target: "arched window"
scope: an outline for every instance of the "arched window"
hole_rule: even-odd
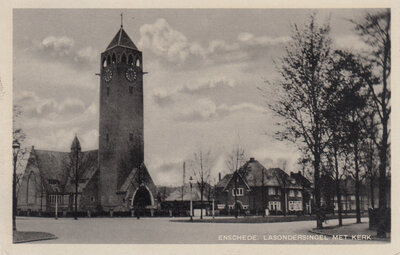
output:
[[[127,61],[126,56],[124,52],[121,58],[121,63],[126,63],[126,59]]]
[[[136,66],[139,67],[140,67],[140,63],[141,65],[139,57],[136,61]]]
[[[102,65],[104,67],[108,66],[107,65],[106,58],[103,58]]]
[[[36,195],[37,197],[36,190],[36,179],[33,172],[31,172],[28,177],[27,184],[26,198],[26,202],[27,204],[36,202]]]
[[[128,64],[131,65],[133,64],[133,56],[130,54],[128,58]]]
[[[107,57],[107,66],[111,64],[111,59],[109,54]]]
[[[113,64],[116,63],[116,56],[114,52],[112,55],[112,62]]]

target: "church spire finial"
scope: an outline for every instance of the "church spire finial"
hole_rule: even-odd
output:
[[[123,13],[120,14],[121,18],[121,29],[123,26]]]

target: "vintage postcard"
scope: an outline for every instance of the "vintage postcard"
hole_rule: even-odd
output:
[[[398,239],[397,216],[396,179],[392,154],[396,154],[392,114],[392,85],[397,77],[392,66],[396,62],[398,11],[394,5],[317,8],[271,8],[261,6],[232,8],[180,8],[176,5],[169,8],[123,6],[116,8],[106,5],[93,8],[15,6],[4,16],[7,38],[1,48],[11,60],[2,65],[2,103],[7,111],[3,126],[9,128],[1,148],[9,160],[2,166],[8,205],[2,211],[3,233],[7,240],[1,250],[6,254],[26,253],[28,248],[33,253],[60,252],[61,245],[85,244],[81,251],[72,246],[74,252],[122,252],[135,246],[142,254],[208,252],[227,254],[262,253],[274,250],[283,254],[298,251],[320,254],[322,249],[341,252],[375,253],[396,254],[395,244]]]

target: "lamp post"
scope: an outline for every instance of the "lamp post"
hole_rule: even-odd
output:
[[[18,155],[18,154],[20,147],[20,143],[16,140],[14,140],[13,143],[12,147],[13,149],[13,220],[13,231],[16,231],[16,216],[17,206],[16,187],[17,183],[16,172],[16,166]]]
[[[192,187],[193,179],[191,175],[189,179],[190,187],[190,221],[193,221],[193,213],[192,215],[193,209],[192,194]]]

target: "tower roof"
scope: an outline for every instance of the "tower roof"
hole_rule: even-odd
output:
[[[81,149],[81,148],[79,140],[75,134],[75,137],[71,145],[71,151],[77,151],[75,150],[80,151]]]
[[[131,48],[137,50],[138,50],[137,48],[128,35],[124,30],[122,26],[121,26],[120,30],[117,33],[112,40],[108,46],[106,50],[107,50],[116,46],[119,46]]]

